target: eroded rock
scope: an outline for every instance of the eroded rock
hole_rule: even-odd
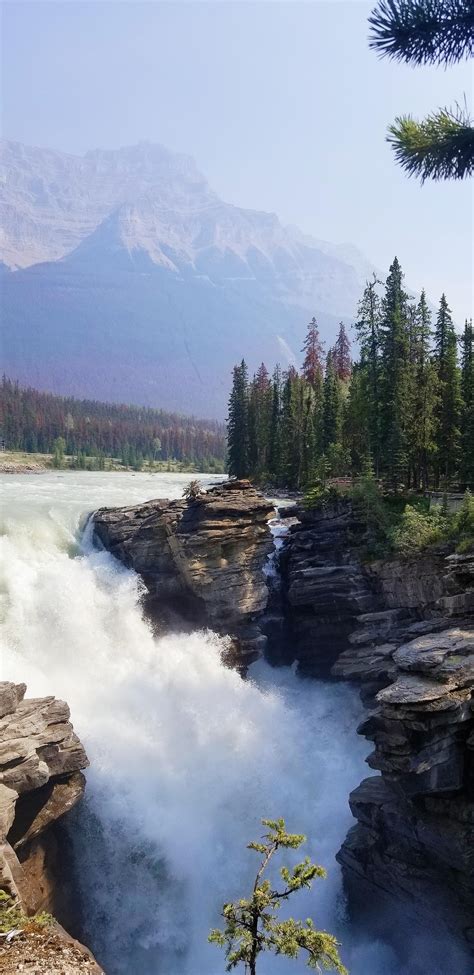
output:
[[[262,569],[273,544],[268,525],[274,506],[246,481],[229,481],[210,489],[194,500],[157,500],[129,508],[101,509],[94,514],[94,534],[111,553],[142,576],[149,594],[147,609],[166,626],[171,621],[176,627],[177,619],[168,615],[174,611],[195,625],[208,626],[231,637],[234,662],[245,666],[260,655],[264,641],[255,622],[267,605],[268,591]]]

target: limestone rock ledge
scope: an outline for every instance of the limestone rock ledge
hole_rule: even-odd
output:
[[[52,697],[25,699],[26,685],[0,681],[0,888],[20,904],[23,911],[30,916],[44,910],[65,920],[68,908],[62,858],[55,831],[56,824],[82,797],[85,782],[82,770],[89,764],[84,749],[73,729],[67,704]],[[19,945],[13,949],[2,948],[1,969],[8,971],[8,964],[15,955],[18,971],[23,948]],[[100,972],[86,950],[79,946],[68,954],[82,952],[88,964],[75,970]],[[68,937],[58,925],[55,936],[63,943]]]
[[[262,652],[265,641],[256,622],[267,604],[268,590],[262,570],[273,544],[268,525],[274,506],[246,481],[228,481],[211,488],[194,500],[154,500],[138,506],[100,509],[93,515],[94,535],[110,553],[141,575],[148,591],[147,610],[164,627],[178,625],[178,617],[187,619],[195,626],[207,626],[220,633],[230,635],[232,642],[231,661],[244,668]]]

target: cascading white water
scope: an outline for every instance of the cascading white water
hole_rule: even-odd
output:
[[[86,800],[73,815],[71,834],[80,871],[85,927],[90,943],[110,975],[223,975],[225,963],[218,949],[206,942],[209,929],[218,922],[222,902],[247,892],[256,857],[244,846],[260,834],[259,818],[284,816],[290,829],[308,834],[307,853],[328,869],[328,879],[293,901],[292,914],[313,917],[318,925],[338,934],[343,944],[342,955],[354,975],[401,975],[391,951],[382,945],[356,943],[345,920],[339,869],[333,858],[351,822],[347,795],[366,773],[363,761],[366,745],[354,732],[361,708],[356,693],[344,686],[299,680],[290,669],[271,670],[264,662],[254,666],[247,682],[221,664],[219,639],[209,632],[154,638],[140,610],[140,580],[105,553],[94,550],[87,532],[81,548],[78,544],[86,513],[103,504],[128,504],[153,497],[180,496],[187,476],[156,476],[82,473],[3,478],[3,509],[6,514],[1,557],[7,652],[3,656],[3,678],[27,682],[29,695],[54,694],[69,701],[74,725],[90,756]],[[304,968],[274,958],[261,964],[262,975],[289,975]]]

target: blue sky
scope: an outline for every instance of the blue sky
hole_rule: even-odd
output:
[[[133,2],[64,0],[29,2],[3,3],[3,135],[9,138],[80,154],[94,147],[117,147],[146,139],[192,154],[216,191],[231,203],[277,212],[281,219],[325,240],[354,243],[384,272],[396,252],[413,288],[425,286],[434,301],[444,289],[459,322],[473,310],[473,197],[470,183],[433,183],[422,187],[398,170],[385,140],[385,127],[399,112],[419,115],[472,94],[472,72],[468,63],[450,69],[414,68],[379,61],[367,46],[367,17],[372,5],[356,0],[257,2]]]

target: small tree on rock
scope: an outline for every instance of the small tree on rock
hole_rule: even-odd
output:
[[[192,479],[186,486],[183,491],[183,497],[190,501],[194,501],[198,499],[203,493],[200,481],[196,479]]]
[[[285,821],[281,819],[276,821],[265,819],[261,822],[268,829],[260,842],[251,842],[247,846],[262,856],[250,897],[223,905],[222,916],[226,924],[223,930],[215,929],[209,934],[209,941],[224,948],[227,962],[226,971],[230,971],[243,963],[246,975],[256,975],[258,956],[264,951],[294,959],[298,958],[301,951],[306,954],[308,967],[317,970],[335,971],[342,975],[347,975],[347,971],[342,964],[338,952],[338,943],[335,937],[315,928],[312,920],[296,921],[291,918],[279,922],[277,915],[283,901],[302,888],[310,888],[316,877],[324,878],[326,874],[324,868],[311,862],[308,857],[291,869],[284,866],[280,868],[281,885],[279,890],[274,889],[270,880],[264,879],[264,875],[271,860],[279,849],[297,849],[307,840],[304,835],[286,833]]]

